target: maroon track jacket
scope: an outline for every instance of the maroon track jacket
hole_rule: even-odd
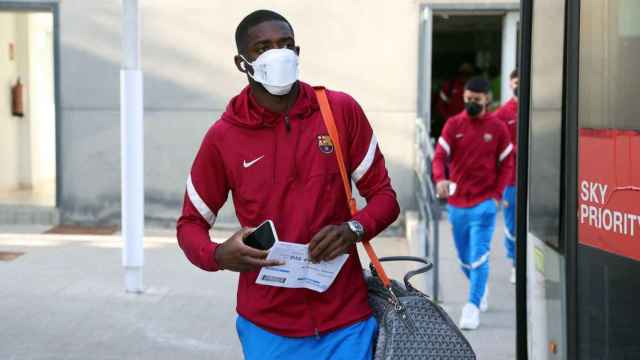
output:
[[[449,179],[457,184],[457,188],[453,196],[448,197],[448,203],[453,206],[466,208],[474,206],[490,198],[500,200],[504,189],[510,180],[513,170],[513,158],[512,154],[513,146],[510,141],[509,132],[505,124],[496,118],[494,114],[486,114],[479,118],[470,118],[465,110],[447,121],[437,144],[433,161],[433,177],[436,182],[446,179],[445,168],[448,164],[450,174]]]

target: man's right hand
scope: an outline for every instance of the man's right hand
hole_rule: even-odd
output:
[[[449,197],[449,185],[451,182],[447,180],[441,180],[443,181],[439,181],[436,185],[436,190],[438,198],[444,199]]]
[[[221,269],[239,272],[257,271],[262,267],[282,265],[282,262],[275,260],[266,260],[269,251],[264,250],[258,250],[247,245],[242,241],[255,229],[247,228],[243,228],[217,247],[215,254],[215,259]]]

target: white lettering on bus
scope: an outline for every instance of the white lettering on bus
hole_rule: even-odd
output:
[[[635,237],[635,228],[640,226],[640,215],[628,213],[621,211],[608,209],[586,204],[581,204],[579,210],[579,218],[580,224],[586,224],[594,228],[632,237]]]
[[[581,181],[581,189],[580,196],[583,201],[596,203],[604,205],[606,201],[606,196],[608,185],[602,184],[595,182]]]

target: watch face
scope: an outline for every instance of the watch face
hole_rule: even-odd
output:
[[[355,234],[359,237],[363,236],[364,230],[362,226],[359,222],[355,221],[351,221],[347,223],[349,224],[349,226],[354,233],[357,233]]]

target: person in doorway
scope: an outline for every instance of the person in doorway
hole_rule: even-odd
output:
[[[338,168],[335,147],[325,127],[313,87],[297,79],[300,49],[296,44],[292,25],[282,16],[269,10],[259,10],[248,15],[238,25],[235,36],[238,54],[234,58],[237,69],[247,77],[248,85],[231,100],[221,118],[207,132],[190,171],[182,213],[177,225],[178,242],[188,259],[196,266],[207,271],[227,270],[240,273],[237,294],[237,329],[245,359],[325,359],[332,358],[371,359],[377,323],[368,304],[368,293],[356,247],[357,242],[371,239],[392,223],[399,216],[399,208],[377,140],[363,111],[357,102],[345,93],[326,90],[333,111],[348,172],[368,205],[351,217]],[[266,259],[268,252],[248,247],[242,240],[266,219],[272,220],[280,240],[308,245],[309,260],[316,262],[331,260],[342,254],[348,254],[348,258],[330,287],[324,293],[301,288],[288,288],[255,284],[260,268],[280,264]],[[222,243],[211,242],[209,232],[225,199],[232,193],[237,218],[243,228]]]
[[[488,307],[488,293],[487,284],[489,273],[489,258],[491,241],[495,226],[496,215],[503,191],[510,179],[513,169],[512,147],[507,126],[486,110],[489,100],[489,84],[487,80],[477,77],[468,81],[464,91],[465,111],[449,119],[446,123],[441,136],[438,140],[433,161],[433,176],[436,183],[437,195],[441,198],[448,198],[448,216],[452,227],[454,240],[462,270],[470,282],[468,303],[464,306],[459,324],[460,329],[471,330],[476,329],[480,323],[480,310],[485,311]],[[445,168],[448,164],[450,175],[447,179]]]
[[[505,238],[504,242],[507,254],[512,264],[511,274],[509,280],[514,285],[516,281],[515,263],[516,233],[516,221],[515,217],[516,207],[516,167],[514,166],[509,182],[503,194],[504,200],[503,199],[505,228],[504,227]],[[496,116],[507,125],[510,135],[511,142],[514,146],[514,164],[516,159],[518,107],[518,92],[519,78],[517,70],[513,70],[510,76],[510,86],[513,92],[513,96],[496,111]]]
[[[474,67],[469,63],[463,63],[460,66],[455,77],[443,83],[438,94],[438,98],[436,108],[444,120],[446,120],[458,114],[464,110],[464,103],[463,96],[465,84],[474,75]]]

